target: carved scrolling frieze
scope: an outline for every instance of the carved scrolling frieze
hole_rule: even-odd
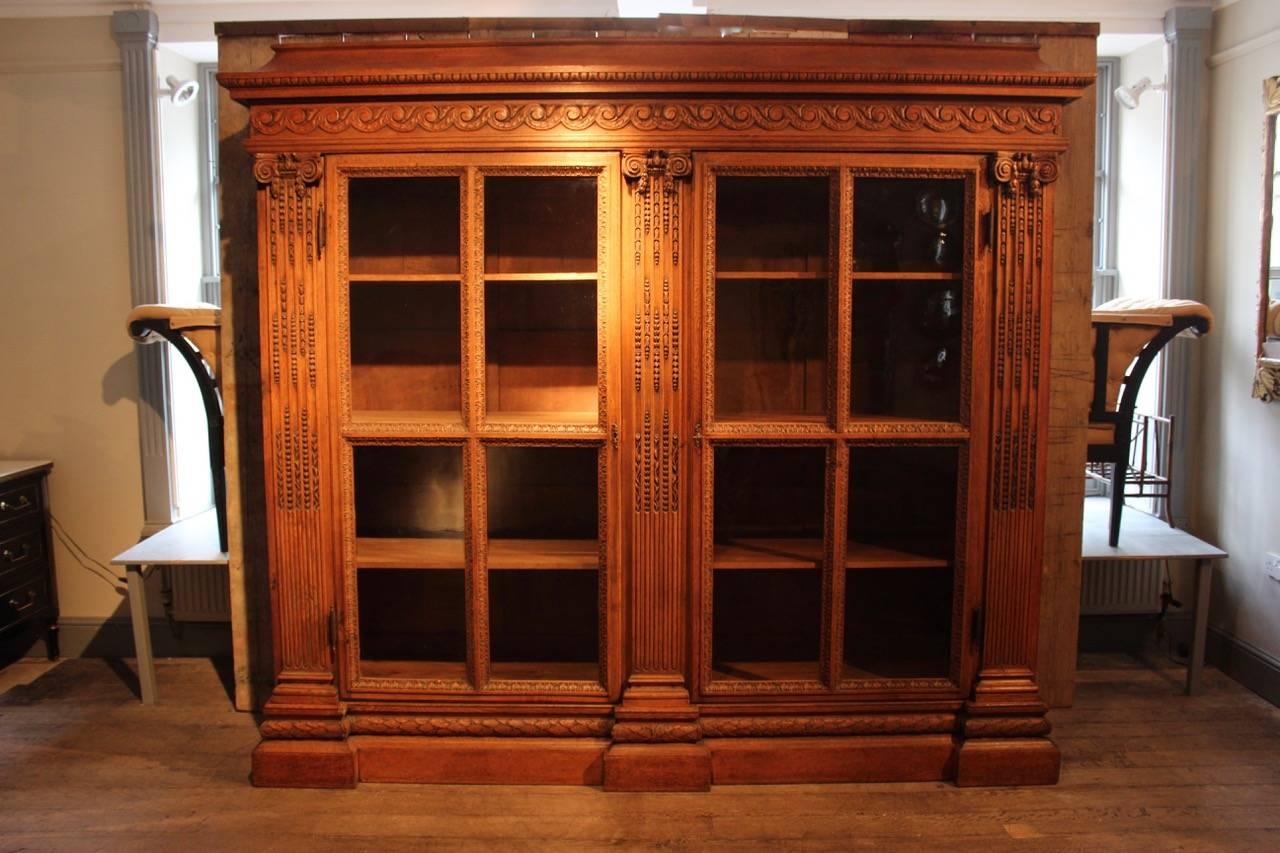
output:
[[[526,102],[492,103],[401,103],[379,104],[263,107],[253,110],[251,125],[255,135],[375,133],[434,133],[456,131],[570,130],[637,131],[820,131],[882,133],[891,132],[980,133],[1052,135],[1061,131],[1061,109],[1058,105],[996,106],[978,104],[853,102],[642,101],[636,102],[554,103]]]

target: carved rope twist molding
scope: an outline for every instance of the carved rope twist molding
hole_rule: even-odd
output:
[[[790,717],[705,717],[700,721],[704,737],[822,736],[834,735],[950,733],[956,729],[956,716],[949,714],[926,714],[922,715],[877,715]]]
[[[264,107],[253,110],[250,123],[255,134],[266,136],[283,134],[411,132],[547,130],[637,130],[641,131],[720,130],[913,132],[917,131],[1052,135],[1060,132],[1061,110],[1058,106],[1004,106],[939,104],[821,103],[775,103],[663,102],[567,104],[520,102],[472,104],[395,104]],[[670,168],[679,177],[678,168],[692,168],[689,161],[677,156]],[[624,161],[624,173],[635,167],[629,158]]]
[[[277,719],[269,719],[262,722],[259,727],[259,733],[263,739],[344,739],[348,733],[348,728],[345,720]]]
[[[970,718],[964,722],[964,735],[969,738],[1032,737],[1049,735],[1052,728],[1051,723],[1044,717],[1015,717],[1011,718]]]
[[[220,74],[220,83],[228,88],[269,87],[349,86],[411,84],[648,83],[694,82],[755,83],[877,83],[1078,87],[1093,85],[1094,76],[1059,74],[1005,74],[999,73],[827,71],[693,71],[689,70],[583,71],[521,71],[495,72],[473,71],[396,72],[297,76],[284,74],[271,75],[258,72]]]
[[[701,739],[701,730],[698,723],[678,723],[658,722],[654,723],[636,722],[615,723],[612,730],[612,738],[614,742],[623,743],[693,743]]]
[[[416,717],[358,716],[349,719],[348,726],[351,734],[391,735],[506,737],[606,737],[610,733],[611,721],[603,718],[524,718]]]

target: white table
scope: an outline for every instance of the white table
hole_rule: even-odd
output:
[[[146,577],[156,565],[228,565],[228,554],[220,549],[216,513],[211,509],[187,519],[174,523],[116,556],[111,562],[126,567],[132,629],[134,638],[142,703],[153,704],[157,698],[145,584]]]
[[[1196,566],[1195,595],[1193,606],[1194,632],[1191,652],[1188,663],[1187,692],[1190,696],[1199,693],[1205,650],[1213,561],[1228,556],[1226,552],[1183,531],[1169,526],[1166,522],[1130,506],[1124,508],[1117,547],[1108,545],[1110,498],[1096,497],[1084,500],[1082,554],[1083,560],[1113,562],[1177,559],[1194,560]]]

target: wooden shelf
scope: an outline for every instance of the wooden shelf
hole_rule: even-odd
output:
[[[817,569],[823,560],[823,542],[817,539],[738,539],[727,543],[716,543],[712,564],[712,568],[720,570],[803,569]],[[946,567],[950,564],[946,559],[926,556],[858,542],[849,542],[845,564],[845,569],[914,569]]]
[[[462,570],[465,566],[465,546],[462,538],[406,538],[360,537],[356,544],[356,566],[362,569],[407,569],[428,570],[449,569]],[[488,569],[548,570],[596,570],[599,566],[598,540],[528,539],[511,539],[495,538],[488,541]]]
[[[577,425],[598,423],[600,413],[595,409],[588,411],[558,411],[536,412],[501,411],[490,411],[485,414],[485,427],[522,426],[538,424],[555,425]]]
[[[463,685],[467,684],[467,671],[466,662],[439,661],[388,660],[360,660],[360,677],[365,678],[382,678],[456,681]]]
[[[596,570],[599,566],[599,542],[593,539],[575,540],[551,539],[516,539],[490,538],[488,545],[488,569],[548,570]]]
[[[356,566],[363,569],[463,569],[465,565],[465,546],[463,538],[417,538],[361,537],[356,540]]]
[[[585,271],[583,272],[532,272],[520,273],[514,272],[486,273],[482,276],[486,282],[551,282],[595,281],[598,277],[597,271]]]
[[[852,280],[918,281],[960,281],[963,273],[956,271],[879,271],[857,270],[851,273]]]
[[[713,662],[711,675],[712,681],[818,681],[820,677],[818,661],[767,661]]]
[[[824,281],[829,278],[829,273],[825,271],[776,271],[754,270],[717,270],[716,275],[717,280],[759,280],[782,281],[792,280],[801,281]]]
[[[463,423],[462,412],[454,410],[352,410],[350,421],[353,425],[366,426],[374,424],[387,424],[397,426],[414,425],[455,427],[461,427]]]
[[[461,277],[458,272],[444,273],[360,273],[352,272],[348,274],[348,283],[374,282],[379,283],[458,283]]]
[[[490,663],[490,679],[525,681],[583,681],[585,687],[598,686],[600,682],[600,666],[595,662],[501,662],[495,661]]]

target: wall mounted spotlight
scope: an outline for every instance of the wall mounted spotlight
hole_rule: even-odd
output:
[[[1147,91],[1166,91],[1167,83],[1163,80],[1158,83],[1153,83],[1149,77],[1143,77],[1132,85],[1117,87],[1114,91],[1115,98],[1124,107],[1131,110],[1137,108],[1142,94]]]
[[[174,105],[181,107],[193,102],[199,90],[199,84],[194,80],[181,81],[176,76],[170,75],[165,78],[168,89],[158,89],[157,94],[162,97],[168,97]]]

